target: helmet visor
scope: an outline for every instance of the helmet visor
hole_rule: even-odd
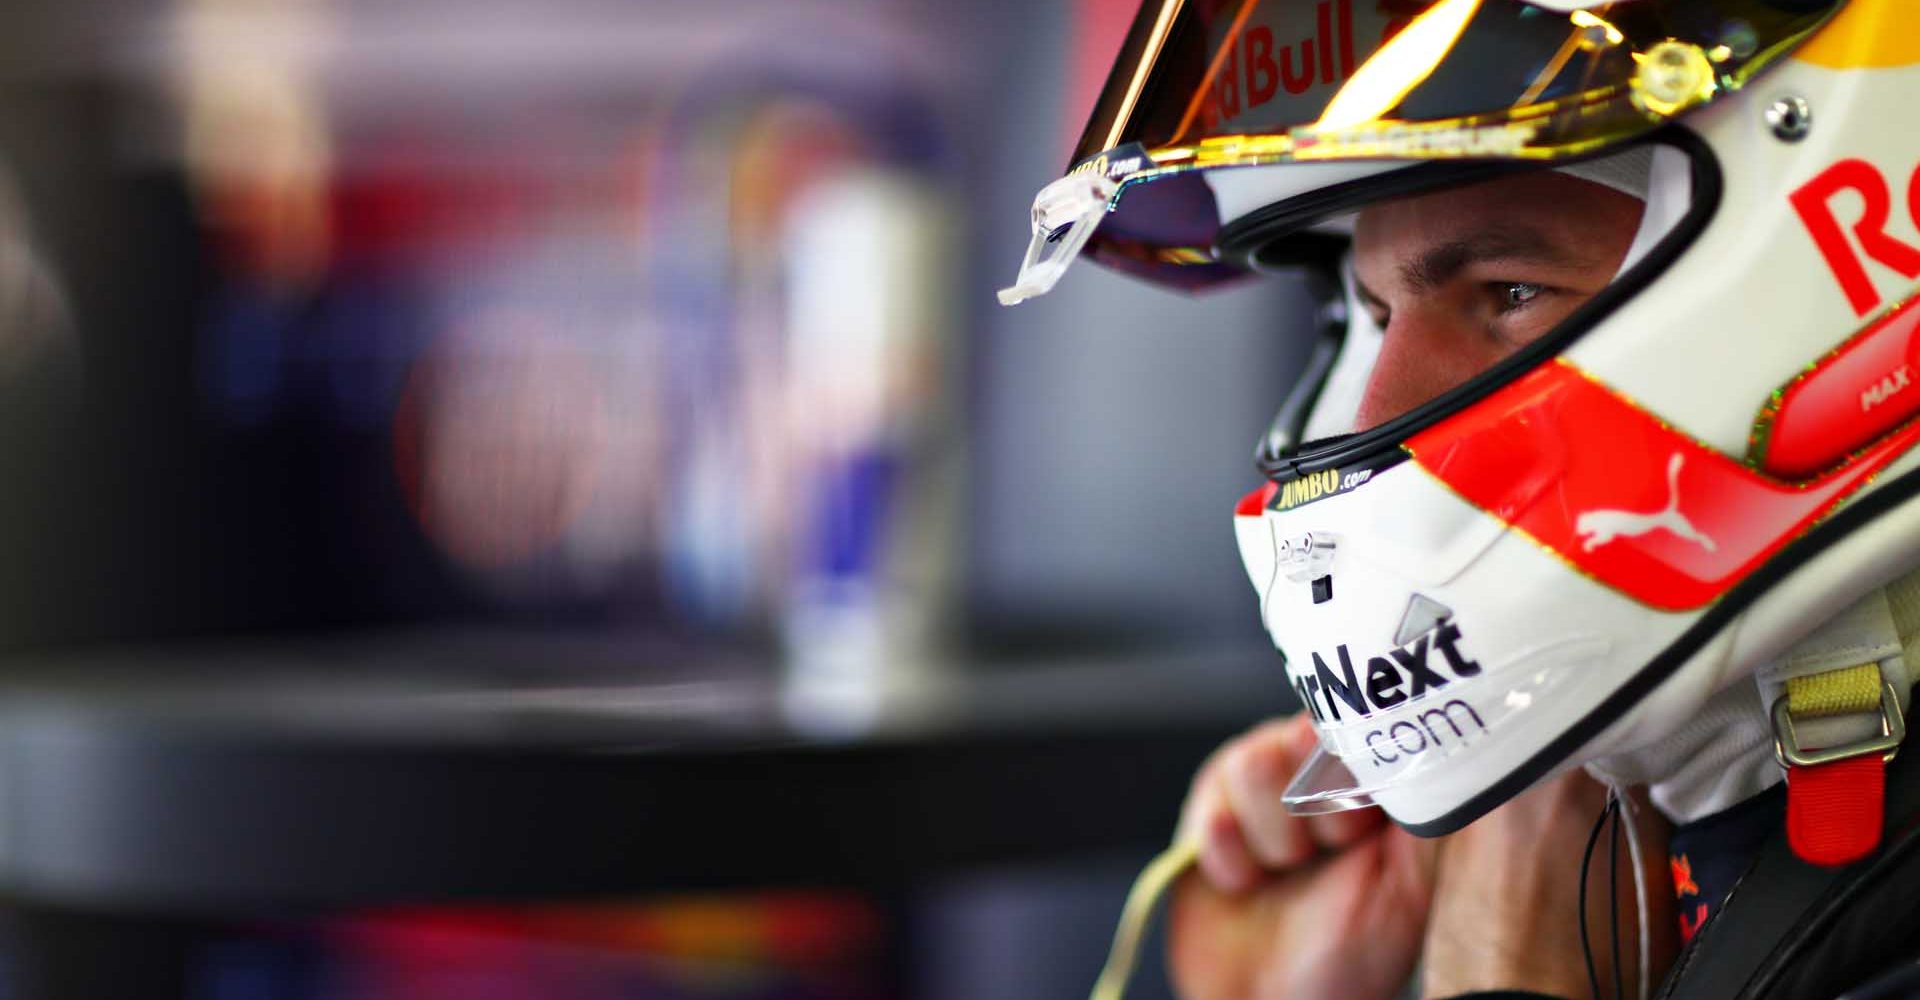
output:
[[[1134,143],[1143,147],[1158,166],[1286,159],[1509,157],[1541,159],[1577,155],[1641,134],[1691,107],[1737,88],[1820,24],[1840,0],[1620,0],[1616,2],[1497,0],[1146,0],[1077,150],[1076,162]]]
[[[1074,169],[1036,202],[1033,259],[1056,250],[1050,271],[1061,271],[1082,246],[1096,260],[1164,284],[1195,288],[1240,275],[1249,263],[1219,244],[1223,210],[1201,177],[1216,168],[1312,162],[1331,174],[1300,173],[1305,191],[1275,208],[1307,216],[1338,201],[1486,171],[1583,158],[1644,137],[1685,112],[1736,91],[1817,29],[1841,0],[1145,0],[1076,152]],[[1055,274],[1028,283],[1031,265],[1022,272],[1023,296],[1045,291]],[[1381,172],[1424,162],[1420,172]]]

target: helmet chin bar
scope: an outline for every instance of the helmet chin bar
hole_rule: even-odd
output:
[[[1566,726],[1568,707],[1594,703],[1622,676],[1623,666],[1658,652],[1660,637],[1684,624],[1677,615],[1646,628],[1644,606],[1577,576],[1502,523],[1453,495],[1419,465],[1406,461],[1383,468],[1314,473],[1271,491],[1264,506],[1234,520],[1242,551],[1260,594],[1264,623],[1285,657],[1288,682],[1313,719],[1325,755],[1287,793],[1288,808],[1318,812],[1380,803],[1403,825],[1440,819],[1519,761],[1507,758],[1546,741]],[[1519,606],[1509,591],[1519,585],[1549,598],[1551,606]],[[1570,629],[1575,607],[1593,611]]]

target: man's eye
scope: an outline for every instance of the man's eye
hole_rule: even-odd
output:
[[[1522,282],[1503,282],[1496,286],[1502,311],[1510,311],[1526,306],[1536,299],[1544,290],[1543,286],[1534,283]]]

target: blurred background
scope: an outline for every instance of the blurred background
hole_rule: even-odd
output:
[[[1306,310],[1292,285],[1255,282],[1195,300],[1079,269],[1051,296],[1005,311],[991,293],[1014,278],[1034,192],[1058,174],[1137,5],[1136,0],[410,0],[9,0],[0,18],[0,674],[0,888],[7,900],[0,996],[143,995],[209,998],[1073,997],[1091,985],[1129,876],[1170,833],[1184,779],[1217,740],[1284,704],[1233,543],[1228,512],[1256,481],[1249,454],[1297,360],[1279,335]],[[664,789],[641,818],[601,805]],[[725,782],[681,780],[701,767],[738,767]],[[422,754],[444,769],[403,787]],[[758,815],[752,836],[714,832]]]

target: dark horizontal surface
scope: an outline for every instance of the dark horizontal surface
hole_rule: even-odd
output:
[[[314,640],[241,642],[16,660],[0,671],[0,893],[67,906],[209,910],[453,899],[594,898],[673,890],[775,885],[895,886],[955,868],[1152,847],[1167,837],[1191,771],[1218,741],[1284,705],[1271,654],[1248,651],[929,668],[873,712],[801,710],[764,663],[653,641],[436,631]]]

